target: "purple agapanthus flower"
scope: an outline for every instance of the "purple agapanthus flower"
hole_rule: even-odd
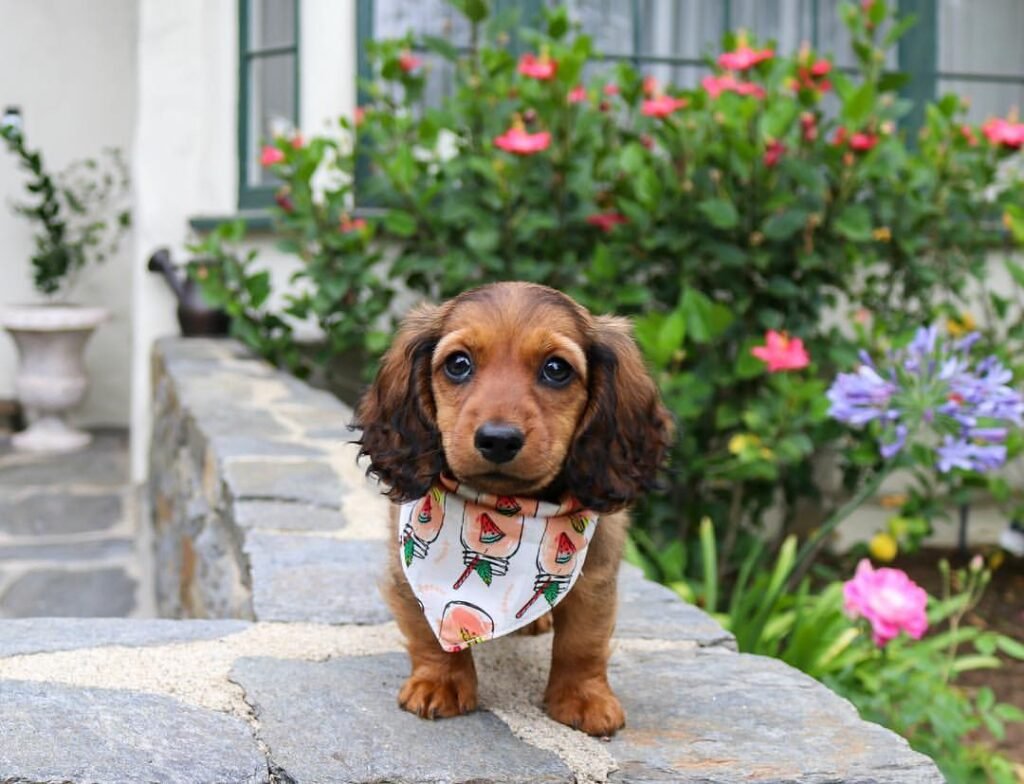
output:
[[[955,469],[984,472],[1000,467],[1006,460],[1006,440],[1009,427],[1024,424],[1024,396],[1012,386],[1012,373],[993,356],[974,363],[970,354],[981,336],[974,332],[956,341],[940,338],[937,327],[921,327],[907,347],[889,353],[884,363],[876,364],[867,353],[861,351],[861,364],[855,372],[839,374],[828,391],[831,417],[857,427],[870,425],[877,430],[882,458],[889,460],[901,453],[909,439],[935,445],[937,470],[945,473]]]

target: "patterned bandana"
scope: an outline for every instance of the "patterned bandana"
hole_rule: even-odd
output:
[[[431,627],[444,651],[455,652],[526,626],[556,605],[572,588],[582,569],[588,547],[599,517],[568,496],[560,505],[527,498],[494,495],[478,492],[444,475],[425,497],[402,505],[399,519],[401,558],[407,579]]]

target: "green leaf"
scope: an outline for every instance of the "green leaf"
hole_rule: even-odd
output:
[[[838,233],[853,241],[869,241],[872,237],[872,224],[870,212],[862,205],[851,205],[844,209],[836,219],[834,226]]]
[[[760,132],[763,140],[774,140],[783,137],[795,119],[800,109],[799,104],[794,101],[784,100],[779,100],[770,103],[769,107],[762,116],[760,122]]]
[[[248,278],[245,284],[246,290],[249,295],[252,305],[256,308],[261,307],[269,296],[271,290],[270,271],[263,271]]]
[[[869,119],[874,108],[876,100],[874,84],[866,81],[856,89],[842,107],[841,116],[853,130],[859,129]]]
[[[478,23],[486,19],[489,14],[489,3],[485,0],[452,0],[452,5],[472,22]]]
[[[498,230],[492,227],[480,227],[469,230],[466,234],[465,239],[466,245],[473,251],[479,255],[488,255],[492,253],[497,249],[500,239]]]
[[[1007,204],[1005,210],[1005,221],[1016,242],[1024,244],[1024,207],[1016,204]]]
[[[489,561],[481,561],[476,565],[475,570],[485,584],[489,586],[492,583],[493,577],[492,567]]]
[[[1022,660],[1024,660],[1024,644],[1004,635],[1000,635],[996,640],[996,644],[1001,651],[1012,657]]]
[[[725,230],[736,227],[739,222],[739,215],[737,210],[731,202],[722,198],[713,198],[701,202],[697,205],[700,212],[708,219],[711,224],[717,228]]]
[[[801,209],[791,209],[769,218],[764,225],[763,232],[766,238],[777,241],[788,239],[806,225],[807,213]]]
[[[410,237],[416,232],[416,222],[412,215],[406,212],[399,210],[390,210],[383,219],[383,223],[386,230],[400,237]]]
[[[639,171],[647,166],[646,160],[647,156],[645,149],[638,143],[633,142],[625,146],[619,154],[619,164],[626,173],[631,176],[636,176]]]

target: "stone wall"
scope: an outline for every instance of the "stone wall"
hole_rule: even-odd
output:
[[[160,608],[165,615],[193,620],[137,622],[9,622],[0,629],[0,781],[99,780],[347,782],[547,781],[551,782],[762,781],[813,782],[940,782],[936,768],[888,730],[859,720],[852,706],[818,683],[776,660],[736,653],[734,639],[712,619],[624,564],[610,677],[628,712],[627,728],[610,741],[597,741],[547,719],[541,705],[552,636],[503,638],[475,649],[482,710],[458,719],[427,723],[397,709],[395,695],[408,669],[400,638],[375,586],[388,544],[387,503],[362,475],[347,426],[352,414],[344,405],[255,359],[235,342],[170,339],[158,343],[154,357],[155,418],[149,491],[154,520]],[[82,726],[66,756],[89,750],[87,762],[71,775],[25,738],[64,731]],[[105,736],[88,717],[113,716]],[[63,710],[42,716],[36,706],[42,702]]]

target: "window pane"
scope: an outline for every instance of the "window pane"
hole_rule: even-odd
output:
[[[461,15],[453,9],[446,0],[377,0],[373,3],[374,11],[374,36],[378,39],[401,38],[411,30],[417,33],[442,37],[457,45],[469,45],[469,26]]]
[[[249,49],[254,50],[295,44],[296,38],[296,0],[250,0],[250,10]]]
[[[271,184],[274,180],[259,164],[257,158],[262,145],[269,139],[278,134],[290,134],[294,129],[295,93],[295,54],[286,54],[255,58],[250,61],[248,149],[250,153],[248,181],[250,185]]]
[[[947,73],[990,74],[1024,76],[1024,48],[1020,43],[1024,35],[1024,3],[1016,0],[944,0],[939,4],[938,27],[938,71]],[[953,79],[939,81],[938,93],[956,92],[968,98],[970,103],[969,116],[972,121],[982,121],[994,115],[1005,116],[1012,107],[1024,108],[1024,83],[983,83]]]

